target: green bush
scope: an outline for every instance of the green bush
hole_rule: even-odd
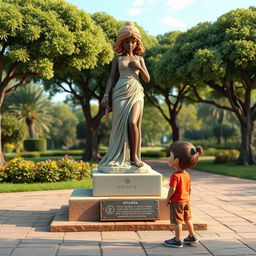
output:
[[[239,149],[240,145],[240,141],[230,142],[229,142],[225,144],[224,143],[220,144],[214,143],[213,141],[205,140],[186,140],[188,141],[194,145],[197,146],[202,146],[204,150],[206,150],[210,148],[214,148],[220,150],[224,150]]]
[[[36,177],[35,182],[55,182],[60,181],[60,171],[56,163],[56,161],[48,160],[47,161],[43,161],[37,162],[35,167]]]
[[[39,138],[32,138],[30,139],[25,139],[23,143],[24,143],[24,148],[25,150],[30,152],[33,151],[46,151],[47,147],[47,143],[45,139]]]
[[[49,151],[40,152],[40,156],[63,156],[67,155],[72,156],[79,156],[83,155],[84,151],[85,150],[47,150]]]
[[[215,163],[219,163],[234,162],[238,159],[239,155],[239,151],[235,149],[231,149],[233,150],[227,150],[220,153],[217,153],[215,156]]]
[[[144,152],[144,149],[141,153],[141,156],[144,157],[148,157],[157,158],[166,157],[166,150],[164,149],[162,150],[145,150]]]
[[[0,167],[0,182],[24,183],[43,182],[53,182],[71,180],[80,180],[91,177],[91,173],[92,169],[97,168],[97,165],[86,162],[80,161],[75,161],[72,157],[66,156],[58,161],[48,160],[35,163],[32,161],[27,161],[21,158],[15,158],[8,162],[7,161],[4,167]]]

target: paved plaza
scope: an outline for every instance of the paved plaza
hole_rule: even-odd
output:
[[[256,181],[236,178],[201,172],[192,170],[191,174],[192,178],[192,213],[208,225],[208,230],[196,232],[200,242],[197,246],[185,246],[181,248],[167,248],[162,245],[163,240],[173,237],[173,233],[169,231],[143,231],[89,232],[75,232],[57,233],[49,232],[51,223],[60,207],[68,204],[68,199],[73,190],[12,193],[6,193],[0,194],[0,256],[102,256],[170,256],[174,255],[181,256],[239,256],[256,255]],[[170,174],[164,160],[146,161],[155,169],[168,178]],[[183,236],[187,235],[185,230]]]

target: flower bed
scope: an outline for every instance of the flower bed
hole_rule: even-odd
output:
[[[75,159],[67,155],[58,161],[50,160],[42,161],[35,163],[33,161],[29,161],[25,160],[21,157],[15,158],[8,162],[7,161],[4,167],[0,167],[0,182],[23,183],[48,182],[52,182],[72,180],[80,180],[85,179],[91,177],[92,169],[98,168],[96,164],[91,164],[87,162],[73,160]]]

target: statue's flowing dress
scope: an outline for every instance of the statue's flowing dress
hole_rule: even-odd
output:
[[[99,170],[108,173],[112,173],[133,172],[137,169],[141,170],[138,172],[146,172],[145,167],[138,168],[138,167],[131,165],[130,156],[129,142],[128,131],[128,124],[129,116],[133,107],[135,103],[139,102],[141,105],[141,112],[140,116],[139,125],[141,127],[142,116],[144,101],[144,90],[139,80],[139,71],[134,71],[128,67],[129,63],[130,62],[124,61],[120,55],[118,58],[118,67],[120,76],[118,81],[113,89],[112,98],[112,127],[111,131],[108,151],[102,159],[99,164]],[[135,61],[139,62],[139,57],[137,56]],[[139,156],[141,151],[141,147],[139,145]],[[141,142],[138,144],[141,145]]]

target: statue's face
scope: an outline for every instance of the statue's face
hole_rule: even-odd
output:
[[[133,37],[129,37],[125,39],[124,39],[122,43],[123,49],[127,52],[133,52],[133,51],[137,46],[137,39]]]

